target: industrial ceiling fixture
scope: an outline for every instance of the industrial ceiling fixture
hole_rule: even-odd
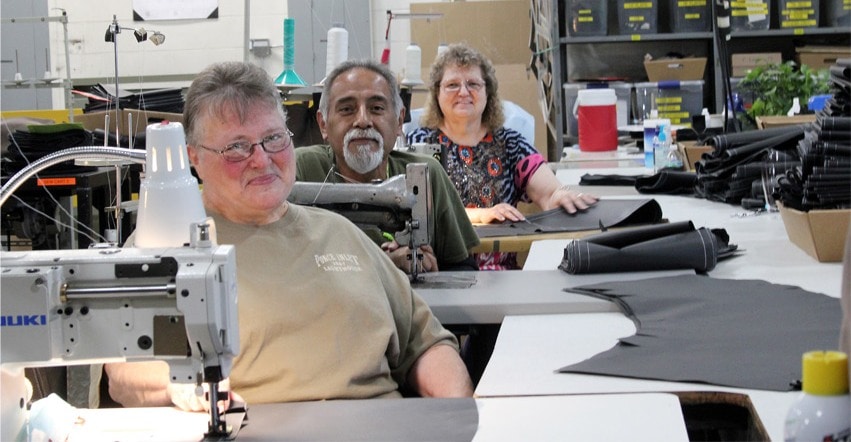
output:
[[[133,31],[134,36],[139,43],[149,39],[154,45],[159,46],[165,41],[165,35],[157,31],[149,31],[143,28],[136,28],[122,27],[118,24],[116,15],[113,15],[113,21],[106,30],[105,41],[113,43],[114,51],[115,95],[114,99],[116,115],[116,139],[120,139],[118,132],[118,119],[120,115],[118,60],[118,49],[117,36],[122,30]]]

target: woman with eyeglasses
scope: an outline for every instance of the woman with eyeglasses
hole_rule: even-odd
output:
[[[517,208],[518,201],[533,202],[544,210],[561,207],[570,213],[586,209],[597,201],[597,197],[572,191],[561,185],[541,154],[517,131],[503,126],[505,120],[502,104],[497,91],[498,84],[492,63],[477,50],[461,44],[454,44],[437,57],[430,71],[429,90],[419,128],[407,134],[408,143],[428,143],[441,145],[443,165],[466,207],[467,213],[472,223],[484,223],[525,220],[524,216]],[[501,270],[517,268],[515,253],[478,253],[477,260],[480,270]]]

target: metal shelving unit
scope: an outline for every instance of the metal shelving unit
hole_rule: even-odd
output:
[[[548,74],[552,76],[552,92],[553,100],[560,104],[564,102],[562,86],[568,80],[569,70],[567,51],[574,45],[655,45],[664,50],[667,43],[674,42],[706,46],[707,70],[705,76],[704,105],[712,111],[716,112],[723,108],[724,100],[723,85],[720,65],[718,44],[712,32],[667,33],[593,36],[569,36],[561,24],[566,10],[562,6],[566,0],[544,0],[545,6],[541,6],[541,0],[532,0],[533,5],[537,3],[540,10],[549,12],[549,16],[538,20],[544,22],[551,29],[553,41],[558,43],[556,48],[551,48],[552,59],[552,69]],[[851,45],[851,29],[839,27],[822,27],[816,28],[771,29],[759,31],[733,31],[728,42],[729,54],[740,52],[764,52],[772,50],[783,52],[785,59],[791,59],[796,44],[809,43],[844,45]],[[548,145],[549,154],[560,153],[565,144],[565,127],[563,106],[558,106],[550,115],[550,123],[556,134],[549,140],[555,145]],[[608,7],[608,14],[617,13],[613,8]]]

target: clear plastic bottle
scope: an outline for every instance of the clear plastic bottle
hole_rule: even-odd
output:
[[[657,127],[657,133],[654,139],[653,151],[654,155],[654,171],[658,172],[668,167],[668,154],[671,146],[670,133],[670,123],[668,119],[659,123]]]
[[[851,396],[849,396],[848,359],[847,354],[836,351],[812,351],[804,354],[802,358],[802,392],[789,409],[785,423],[784,438],[786,442],[799,441],[838,441],[851,439]]]

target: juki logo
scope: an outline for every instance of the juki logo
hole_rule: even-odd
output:
[[[30,326],[43,326],[47,324],[47,318],[45,314],[39,315],[8,315],[0,316],[0,326],[5,327]]]

